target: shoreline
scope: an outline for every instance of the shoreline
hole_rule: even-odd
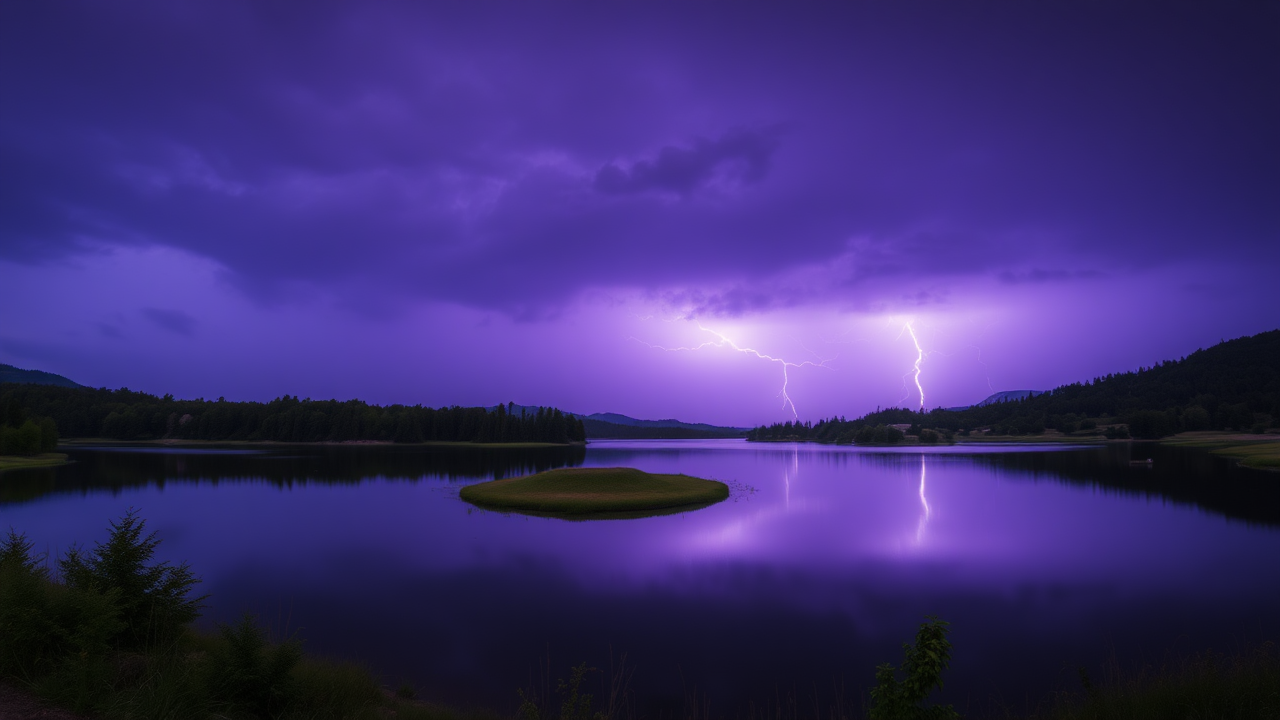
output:
[[[54,467],[69,464],[68,456],[63,453],[44,453],[36,456],[0,456],[0,472],[11,470],[47,467]]]
[[[1036,435],[1014,436],[1013,435],[956,437],[952,440],[943,440],[932,443],[925,443],[917,441],[905,441],[897,443],[841,443],[799,438],[756,440],[746,440],[752,443],[797,443],[862,448],[941,447],[947,446],[993,444],[1027,444],[1050,445],[1108,444],[1132,441],[1128,439],[1108,439],[1100,434],[1096,435],[1066,436],[1067,435]]]
[[[221,440],[177,439],[170,438],[147,440],[122,440],[102,438],[69,438],[60,440],[59,445],[71,448],[97,446],[191,447],[216,447],[220,446],[249,447],[358,447],[365,446],[418,448],[451,447],[509,449],[566,448],[586,446],[586,442],[555,443],[531,442],[485,443],[466,441],[434,441],[419,443],[397,443],[389,441],[360,440],[352,441],[287,442],[275,441]]]
[[[1236,459],[1238,466],[1275,473],[1280,472],[1280,437],[1273,435],[1260,435],[1223,431],[1192,431],[1165,438],[1158,441],[1162,445],[1206,450],[1211,454]]]

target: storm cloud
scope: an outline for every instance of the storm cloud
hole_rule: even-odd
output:
[[[1036,280],[1037,267],[1074,275],[1182,262],[1210,243],[1221,252],[1253,252],[1275,262],[1280,155],[1274,8],[1248,5],[1210,14],[1205,8],[1134,5],[1110,9],[1105,23],[1068,4],[958,14],[937,5],[927,18],[906,8],[816,8],[804,13],[750,4],[728,19],[709,8],[683,8],[676,24],[665,6],[583,10],[513,7],[498,16],[461,6],[412,10],[388,4],[322,5],[303,22],[253,4],[209,3],[178,7],[17,4],[4,8],[0,135],[0,258],[36,264],[116,246],[170,246],[216,260],[253,294],[301,281],[346,292],[443,299],[516,313],[567,303],[589,287],[702,292],[733,282],[758,289],[724,306],[742,310],[801,301],[777,279],[788,272],[852,256],[838,289],[866,294],[875,280],[905,275],[922,287],[959,276]],[[758,297],[766,287],[780,287],[778,298]]]

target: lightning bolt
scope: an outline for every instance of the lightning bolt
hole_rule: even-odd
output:
[[[910,322],[904,325],[903,331],[897,336],[901,338],[903,332],[909,333],[918,354],[914,364],[914,370],[906,375],[913,375],[913,379],[918,391],[920,400],[919,405],[919,409],[923,412],[925,403],[924,392],[921,384],[919,380],[921,369],[921,364],[924,359],[924,353]],[[906,376],[904,374],[904,385]],[[905,400],[906,396],[902,399]]]
[[[727,347],[738,352],[751,355],[761,359],[781,365],[783,374],[783,385],[777,396],[783,397],[782,408],[790,410],[794,419],[798,420],[798,414],[794,404],[787,392],[789,381],[788,369],[809,366],[830,368],[826,365],[827,359],[819,362],[807,361],[797,363],[763,353],[753,348],[740,346],[728,337],[718,331],[702,326],[700,322],[694,321],[700,331],[716,336],[714,340],[709,340],[694,347],[679,347],[671,348],[652,344],[634,337],[630,338],[649,347],[670,352],[690,352],[712,347],[722,348]]]

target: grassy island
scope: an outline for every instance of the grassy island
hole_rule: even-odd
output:
[[[729,498],[729,489],[724,483],[677,474],[652,474],[631,468],[562,468],[532,475],[491,481],[465,487],[460,494],[463,499],[482,508],[579,519],[598,517],[640,517],[703,507]]]
[[[67,463],[67,455],[58,453],[43,453],[38,455],[28,456],[0,456],[0,471],[15,469],[38,467],[51,467]]]

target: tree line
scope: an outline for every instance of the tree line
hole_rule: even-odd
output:
[[[879,409],[855,420],[835,417],[817,422],[789,422],[755,428],[748,433],[748,441],[797,440],[838,443],[863,442],[858,435],[868,436],[866,429],[900,424],[909,424],[908,435],[931,429],[945,437],[982,430],[999,435],[1040,434],[1050,428],[1067,434],[1097,432],[1099,418],[1116,427],[1106,429],[1108,436],[1154,439],[1184,431],[1207,430],[1264,431],[1280,420],[1280,329],[1248,337],[1227,341],[1176,360],[1063,386],[1033,397],[958,410],[936,409],[924,413],[902,408]]]
[[[29,456],[53,451],[56,447],[59,437],[57,426],[53,418],[33,416],[26,408],[19,405],[0,402],[0,455]]]
[[[30,415],[50,418],[63,437],[145,441],[163,439],[223,441],[322,442],[375,441],[401,443],[446,442],[506,443],[519,442],[567,443],[586,442],[583,421],[552,407],[514,411],[514,404],[492,408],[431,407],[398,405],[378,406],[359,401],[314,400],[285,395],[268,402],[212,400],[176,400],[170,393],[160,397],[127,389],[66,388],[48,385],[0,384],[0,414]]]

